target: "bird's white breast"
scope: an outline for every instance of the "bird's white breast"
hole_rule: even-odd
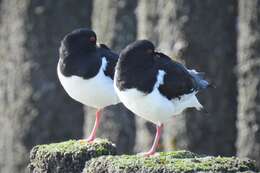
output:
[[[171,100],[168,99],[159,92],[159,86],[163,83],[165,72],[162,70],[158,70],[157,81],[154,85],[153,92],[146,94],[134,88],[123,90],[123,91],[118,88],[114,81],[114,86],[119,98],[125,106],[136,114],[142,117],[147,120],[159,125],[161,123],[167,122],[172,116],[179,114],[185,109],[189,107],[196,107],[201,106],[196,97],[195,92],[185,95],[181,96],[179,100],[178,98]],[[117,76],[115,74],[115,79]]]
[[[69,96],[85,105],[87,105],[96,108],[102,108],[109,105],[116,104],[119,102],[119,101],[113,87],[113,81],[110,77],[105,76],[104,71],[107,65],[107,62],[105,57],[103,57],[101,66],[97,75],[89,79],[85,79],[81,77],[75,76],[66,77],[60,72],[59,65],[58,66],[57,71],[59,79],[66,92],[67,92]]]

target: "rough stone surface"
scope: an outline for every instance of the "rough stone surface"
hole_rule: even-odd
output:
[[[97,157],[103,155],[116,155],[116,150],[115,145],[108,141],[103,139],[97,139],[92,143],[88,143],[85,141],[81,141],[71,140],[63,142],[36,146],[31,150],[30,155],[30,163],[28,167],[31,173],[47,173],[45,172],[52,173],[80,173],[83,169],[86,161],[90,160],[92,158]]]
[[[152,157],[146,157],[134,155],[110,156],[102,156],[91,160],[86,163],[83,173],[180,173],[203,172],[257,172],[255,162],[247,159],[240,159],[233,157],[207,157],[199,155],[186,151],[176,151],[172,152],[165,152],[157,153],[157,155]]]
[[[98,139],[91,143],[87,143],[83,141],[70,140],[65,142],[48,144],[35,146],[31,151],[30,156],[30,163],[28,167],[31,173],[78,173],[83,171],[83,173],[170,173],[212,172],[258,172],[254,161],[247,159],[240,159],[236,157],[217,157],[201,155],[183,150],[167,152],[160,152],[150,157],[146,157],[139,155],[116,155],[116,148],[114,144],[105,139]]]

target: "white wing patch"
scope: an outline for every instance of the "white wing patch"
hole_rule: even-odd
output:
[[[157,80],[154,86],[154,89],[159,87],[160,85],[164,84],[164,77],[166,73],[166,72],[162,70],[158,70]]]
[[[198,72],[194,69],[190,69],[192,70],[188,69],[186,70],[191,74],[198,74]]]
[[[102,61],[101,68],[104,72],[106,70],[107,64],[108,63],[106,59],[106,57],[102,57]]]

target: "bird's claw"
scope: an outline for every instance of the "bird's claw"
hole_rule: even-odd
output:
[[[79,140],[80,145],[81,144],[84,144],[89,143],[89,144],[93,143],[95,139],[91,138],[86,138],[88,139],[83,139]]]
[[[157,155],[159,154],[154,152],[155,151],[147,151],[149,152],[144,152],[136,154],[139,156],[148,157],[158,156]]]

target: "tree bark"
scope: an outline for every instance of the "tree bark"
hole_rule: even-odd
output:
[[[58,52],[59,42],[65,34],[75,28],[86,26],[90,26],[90,13],[91,1],[80,0],[76,2],[69,0],[57,1],[47,0],[43,1],[39,0],[26,0],[22,1],[18,0],[1,0],[0,11],[0,43],[1,47],[0,52],[1,72],[0,81],[0,121],[1,129],[0,134],[1,138],[0,145],[0,172],[25,172],[26,166],[28,162],[29,150],[36,144],[60,141],[71,138],[78,138],[82,137],[83,119],[84,119],[82,106],[71,99],[67,96],[58,81],[56,73],[56,67],[58,60]]]
[[[188,67],[191,67],[201,71],[205,71],[208,77],[216,84],[217,88],[201,94],[202,98],[201,99],[204,106],[209,111],[209,115],[202,115],[201,112],[188,112],[185,120],[186,124],[188,140],[188,148],[196,152],[217,155],[223,155],[230,156],[236,153],[235,145],[236,133],[237,135],[235,121],[236,123],[237,95],[237,91],[235,70],[236,62],[236,35],[237,0],[223,0],[221,1],[197,1],[191,4],[183,3],[183,7],[187,9],[187,13],[188,17],[187,22],[183,26],[183,33],[186,47],[183,51],[181,58],[184,59]]]
[[[114,50],[118,52],[122,49],[129,43],[136,39],[136,20],[135,11],[137,4],[137,0],[109,0],[111,1],[95,0],[93,6],[92,25],[94,30],[97,34],[98,42],[106,44]],[[135,142],[135,119],[134,115],[121,104],[114,106],[110,106],[106,108],[102,111],[102,115],[101,126],[98,132],[98,137],[104,137],[109,139],[117,145],[117,153],[132,153]],[[93,127],[94,120],[95,118],[93,109],[87,107],[85,126],[88,135]]]
[[[95,0],[93,6],[92,25],[96,32],[98,36],[98,41],[102,43],[106,43],[108,45],[114,50],[118,51],[118,52],[122,49],[128,44],[136,39],[137,27],[137,23],[136,19],[135,10],[137,6],[137,0],[109,0],[111,1]]]
[[[212,79],[218,87],[214,90],[205,91],[199,94],[201,102],[210,113],[204,116],[201,112],[193,111],[188,111],[183,115],[177,117],[174,126],[177,127],[165,128],[169,132],[177,131],[175,137],[171,138],[167,134],[167,139],[172,146],[182,147],[187,148],[195,152],[216,155],[231,155],[235,154],[236,127],[235,123],[236,119],[236,109],[237,105],[236,100],[237,89],[236,84],[236,77],[234,70],[236,63],[236,30],[237,2],[234,0],[227,0],[213,1],[207,0],[201,1],[197,0],[193,1],[186,0],[182,1],[176,0],[170,0],[166,1],[155,1],[156,5],[153,5],[160,10],[156,10],[155,16],[157,27],[148,27],[149,31],[156,29],[157,33],[156,39],[151,41],[158,43],[159,49],[176,59],[185,62],[188,68],[193,68],[199,71],[204,71],[209,79]],[[152,2],[147,1],[147,5]],[[147,18],[152,20],[152,17]]]
[[[259,168],[260,166],[260,100],[260,10],[259,12],[260,4],[260,0],[255,0],[247,1],[239,0],[239,8],[238,29],[239,33],[238,42],[238,67],[239,75],[238,86],[239,90],[238,103],[238,127],[237,152],[238,156],[243,157],[248,157],[256,160]]]

